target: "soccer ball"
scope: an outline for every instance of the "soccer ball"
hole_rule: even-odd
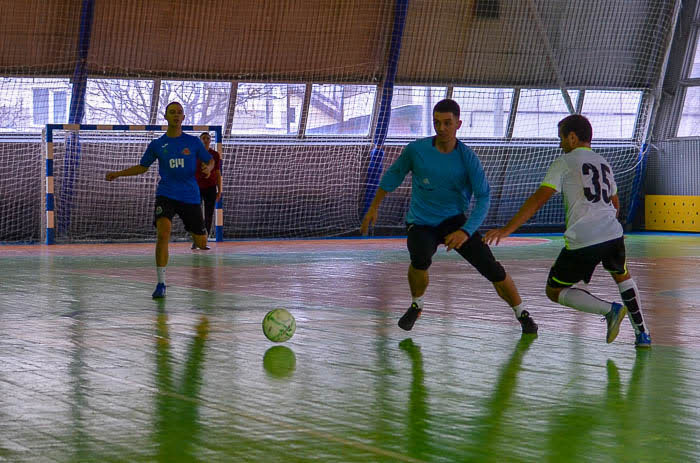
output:
[[[274,342],[282,342],[286,341],[292,337],[296,328],[296,323],[294,317],[286,309],[278,308],[267,313],[264,318],[262,324],[263,332],[268,339]]]

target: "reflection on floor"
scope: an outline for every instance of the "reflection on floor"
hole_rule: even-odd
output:
[[[173,243],[167,272],[168,294],[164,301],[149,298],[155,284],[152,244],[44,246],[3,246],[0,262],[0,461],[280,461],[364,462],[467,461],[700,461],[700,350],[698,266],[700,262],[700,235],[628,235],[628,265],[643,295],[643,310],[655,344],[650,351],[635,350],[632,328],[626,321],[616,342],[605,344],[605,323],[597,317],[553,304],[543,293],[547,274],[563,243],[558,236],[521,237],[493,250],[515,281],[540,329],[538,338],[523,336],[511,310],[498,298],[490,284],[457,256],[441,249],[434,259],[424,313],[409,334],[395,324],[410,303],[406,274],[408,258],[403,239],[362,239],[215,243],[212,250],[192,252],[186,243]],[[275,346],[261,331],[262,316],[273,307],[286,307],[297,319],[297,332],[290,341]],[[619,300],[616,286],[601,268],[586,289],[608,300]]]

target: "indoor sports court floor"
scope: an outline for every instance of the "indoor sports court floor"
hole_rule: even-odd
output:
[[[626,320],[616,342],[605,344],[605,324],[597,316],[554,305],[543,295],[547,272],[562,245],[560,236],[515,237],[494,252],[514,278],[541,330],[537,338],[523,337],[510,309],[498,299],[490,285],[454,253],[437,252],[423,314],[412,332],[401,331],[395,324],[410,302],[405,274],[409,262],[403,239],[349,239],[213,243],[211,251],[190,252],[188,243],[171,243],[167,298],[160,303],[151,299],[155,279],[153,244],[0,246],[0,461],[17,462],[217,462],[482,462],[700,462],[700,235],[643,234],[627,236],[628,263],[642,293],[645,314],[655,344],[651,350],[635,350],[631,326]],[[275,307],[286,307],[297,319],[297,332],[289,342],[274,346],[260,331],[263,314]],[[615,284],[600,268],[588,290],[606,298],[620,300]]]

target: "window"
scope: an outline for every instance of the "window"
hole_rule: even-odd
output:
[[[0,77],[0,132],[18,132],[37,133],[41,131],[47,123],[66,123],[68,116],[68,106],[71,95],[71,85],[68,79],[48,78],[26,78]]]
[[[33,121],[34,125],[46,125],[49,121],[49,90],[46,88],[33,88]]]
[[[391,107],[391,117],[388,132],[388,137],[408,137],[412,138],[429,136],[433,135],[433,108],[436,103],[446,97],[447,87],[398,86],[394,89]]]
[[[265,118],[266,126],[270,127],[274,127],[275,125],[274,115],[275,115],[274,101],[269,98],[265,100],[266,107],[265,114]]]
[[[700,136],[700,86],[691,86],[686,89],[684,102],[677,134],[678,137],[687,137]]]
[[[507,125],[510,113],[514,89],[492,88],[462,88],[456,87],[453,91],[453,99],[460,104],[462,125],[456,135],[461,138],[502,138],[506,136]]]
[[[263,134],[284,136],[297,135],[299,128],[299,121],[295,114],[300,113],[304,98],[305,85],[276,83],[271,84],[255,83],[238,83],[237,94],[231,133],[235,135],[259,135]]]
[[[594,140],[605,139],[632,139],[642,97],[642,91],[600,91],[586,90],[583,99],[582,114],[588,118],[593,128],[593,134]]]
[[[67,91],[53,91],[53,123],[66,123],[68,118],[67,107]]]
[[[693,54],[693,60],[688,78],[700,78],[700,35],[699,33],[697,42],[695,47],[695,51]]]
[[[681,81],[682,88],[684,96],[682,109],[676,135],[679,137],[696,137],[700,136],[700,32],[696,34],[697,38],[695,45],[692,59],[688,67],[688,75],[685,84]],[[700,29],[696,25],[696,32]]]
[[[520,138],[557,138],[557,125],[559,121],[570,114],[561,91],[557,89],[522,89],[520,93],[513,131],[513,137]],[[568,94],[575,109],[579,93],[579,91],[569,89]]]
[[[161,124],[165,122],[164,115],[166,106],[171,102],[177,101],[182,104],[185,115],[184,125],[225,125],[231,86],[231,82],[167,81],[161,81],[158,113],[156,123]]]
[[[154,84],[153,80],[99,79],[88,79],[86,90],[84,123],[94,124],[147,125],[149,121]]]
[[[306,131],[306,135],[317,136],[368,136],[372,117],[376,93],[376,86],[364,85],[319,84],[313,84]]]

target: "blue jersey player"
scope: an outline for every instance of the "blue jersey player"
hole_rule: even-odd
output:
[[[158,282],[152,298],[163,298],[166,292],[165,271],[169,258],[168,247],[171,231],[172,219],[176,213],[183,222],[186,230],[192,234],[194,243],[201,249],[206,248],[206,231],[200,205],[200,192],[195,176],[196,169],[203,163],[200,168],[205,175],[209,175],[213,167],[214,161],[199,138],[183,133],[181,127],[185,116],[182,105],[177,102],[171,102],[166,106],[165,113],[168,129],[164,135],[150,143],[139,164],[120,171],[107,172],[106,181],[112,181],[119,177],[144,174],[154,161],[158,160],[160,180],[157,187],[156,194],[154,221],[157,231],[157,239],[155,256]]]
[[[433,122],[436,136],[417,140],[408,144],[382,177],[377,193],[362,221],[361,230],[364,235],[377,220],[379,205],[388,192],[395,190],[403,181],[408,172],[412,172],[412,186],[410,206],[407,216],[407,245],[410,255],[408,278],[413,303],[397,323],[403,330],[411,330],[423,307],[423,297],[428,285],[428,270],[439,245],[444,244],[448,251],[454,249],[482,275],[492,283],[498,295],[512,307],[524,334],[536,334],[538,327],[524,306],[513,281],[493,255],[490,249],[477,231],[487,214],[490,201],[490,188],[479,159],[473,151],[456,138],[456,132],[461,126],[459,105],[454,100],[446,99],[437,103],[433,110]],[[467,219],[466,214],[472,195],[475,199],[474,208]]]

